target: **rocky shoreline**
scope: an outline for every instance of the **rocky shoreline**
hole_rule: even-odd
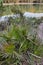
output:
[[[43,17],[43,13],[37,13],[25,12],[23,15],[23,16],[31,18],[39,18]],[[10,18],[8,17],[12,17],[14,20],[15,17],[19,17],[19,14],[14,14],[16,15],[9,15],[1,16],[0,18],[0,22],[5,21],[6,21]]]

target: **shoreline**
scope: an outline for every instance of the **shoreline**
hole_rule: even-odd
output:
[[[29,18],[39,18],[43,17],[43,13],[36,13],[26,12],[22,15]],[[5,21],[6,21],[10,18],[9,17],[15,18],[16,17],[20,17],[20,14],[14,14],[10,15],[0,16],[0,22]]]

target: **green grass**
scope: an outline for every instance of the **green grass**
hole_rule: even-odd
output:
[[[40,26],[40,24],[43,20],[43,16],[41,19],[31,18],[27,18],[23,17],[22,13],[19,6],[15,6],[17,7],[17,9],[14,7],[8,6],[6,7],[5,5],[4,12],[5,12],[4,15],[7,15],[13,13],[20,13],[21,17],[19,18],[14,18],[16,19],[11,18],[10,17],[8,22],[11,24],[6,26],[7,28],[2,31],[0,31],[0,47],[1,45],[0,50],[0,64],[3,65],[13,65],[11,64],[15,65],[19,65],[17,64],[22,65],[23,65],[22,62],[26,64],[24,65],[27,65],[28,62],[28,65],[30,64],[31,65],[35,65],[34,62],[35,61],[36,61],[40,62],[40,58],[38,58],[39,57],[43,57],[43,45],[41,45],[42,41],[40,44],[39,38],[37,36],[37,29],[39,24]],[[5,26],[7,24],[5,23],[3,24],[4,23],[1,23]],[[29,54],[27,53],[31,53],[31,55]],[[37,55],[37,58],[36,57]]]
[[[1,33],[0,33],[0,44],[2,44],[3,47],[2,50],[0,51],[0,60],[2,60],[2,61],[0,61],[2,64],[7,65],[8,62],[8,65],[15,64],[18,65],[18,62],[19,64],[22,65],[22,62],[21,62],[23,60],[25,62],[26,61],[27,62],[25,59],[25,57],[27,60],[30,61],[29,63],[32,65],[34,65],[34,63],[33,62],[34,62],[34,60],[36,60],[36,61],[40,62],[40,59],[37,58],[37,60],[35,59],[35,57],[33,56],[35,54],[36,56],[43,57],[43,45],[40,45],[41,43],[39,42],[39,39],[36,37],[36,32],[33,31],[35,29],[37,30],[38,25],[41,23],[41,21],[43,21],[43,19],[27,18],[26,20],[25,17],[22,17],[21,19],[19,18],[12,19],[11,17],[9,21],[10,22],[10,24],[6,30],[4,30],[2,32],[0,31]],[[27,52],[32,53],[32,55],[27,55],[28,53]],[[3,58],[6,58],[3,60]],[[5,64],[5,62],[7,63]],[[25,22],[23,23],[23,22]],[[3,33],[3,32],[5,32]],[[39,50],[39,49],[41,49]],[[3,54],[1,55],[1,54]],[[31,61],[33,61],[31,62]],[[37,25],[37,26],[36,25]],[[36,27],[35,27],[36,26]],[[25,55],[26,55],[26,56]],[[27,64],[26,65],[27,65]]]
[[[24,13],[25,12],[29,12],[40,13],[41,12],[42,14],[43,10],[43,5],[35,5],[37,6],[29,5],[16,5],[12,6],[13,5],[9,6],[4,6],[4,10],[2,14],[2,15],[6,15],[13,14],[12,9],[14,6],[20,10],[20,11]]]

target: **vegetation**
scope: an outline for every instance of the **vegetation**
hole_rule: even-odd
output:
[[[43,55],[43,41],[42,43],[43,40],[39,39],[37,32],[38,26],[41,24],[39,23],[43,23],[43,17],[39,19],[33,18],[26,18],[23,16],[23,12],[20,12],[22,11],[17,8],[13,7],[12,6],[11,10],[13,13],[18,14],[19,12],[20,16],[21,17],[12,18],[11,16],[7,22],[3,21],[5,22],[0,23],[0,30],[1,28],[0,33],[0,65],[41,65],[39,64],[43,65],[43,57],[42,59]]]
[[[20,13],[20,17],[17,17],[13,19],[14,18],[9,18],[8,23],[6,27],[6,29],[4,29],[1,31],[0,32],[0,65],[36,65],[37,63],[40,64],[41,63],[40,60],[42,59],[43,55],[43,45],[41,45],[41,41],[40,43],[38,36],[37,38],[37,30],[38,26],[41,22],[42,20],[43,22],[43,18],[39,19],[31,18],[26,18],[21,14],[24,14],[19,11],[21,10],[19,10],[15,8],[15,10],[13,7],[12,12],[17,14],[18,13]],[[5,22],[4,27],[6,24]],[[16,9],[16,12],[15,11]]]
[[[32,12],[36,13],[39,12],[37,13],[43,12],[43,4],[41,5],[35,5],[37,6],[31,5],[13,5],[9,6],[11,5],[3,6],[3,2],[1,2],[0,7],[0,16],[5,15],[13,14],[12,9],[14,6],[20,10],[20,11],[24,13],[25,12]]]

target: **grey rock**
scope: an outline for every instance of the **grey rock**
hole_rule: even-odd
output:
[[[39,38],[42,42],[43,44],[43,23],[40,23],[40,25],[38,27],[37,33]]]

